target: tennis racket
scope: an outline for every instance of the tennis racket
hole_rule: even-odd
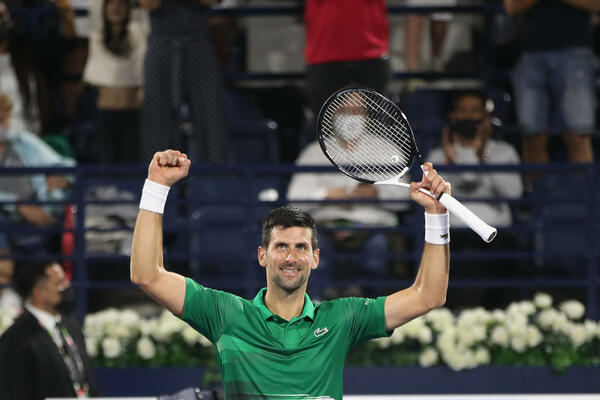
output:
[[[318,118],[318,139],[323,152],[336,168],[348,176],[361,182],[378,185],[411,186],[400,181],[409,171],[411,166],[416,159],[420,166],[423,162],[407,118],[399,108],[391,101],[377,92],[366,89],[342,89],[330,96],[321,108]],[[443,193],[436,199],[481,237],[486,242],[491,242],[497,234],[496,228],[490,226],[449,194]],[[425,189],[418,189],[422,192],[435,198],[435,196]]]

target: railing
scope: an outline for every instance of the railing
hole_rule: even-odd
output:
[[[487,202],[505,201],[510,203],[516,220],[511,227],[499,229],[499,235],[516,235],[524,245],[520,248],[495,249],[482,244],[479,249],[470,251],[453,251],[450,290],[479,288],[487,292],[510,293],[511,299],[536,290],[559,290],[586,302],[589,317],[597,318],[599,282],[597,261],[599,254],[597,237],[598,165],[578,166],[570,164],[552,164],[545,166],[477,166],[475,172],[506,171],[548,174],[545,185],[534,186],[534,192],[519,199],[475,199]],[[264,273],[256,261],[256,249],[260,242],[260,221],[268,210],[278,205],[286,204],[285,191],[291,173],[302,171],[332,171],[327,167],[297,167],[286,165],[238,165],[234,166],[194,166],[189,177],[172,188],[164,218],[165,250],[165,266],[193,277],[207,286],[232,291],[251,298],[264,283]],[[53,254],[56,259],[74,262],[74,284],[77,290],[78,314],[82,318],[88,309],[88,297],[91,292],[132,286],[129,282],[128,255],[110,251],[101,253],[88,248],[96,242],[89,235],[121,232],[125,240],[130,237],[146,168],[140,166],[120,167],[81,166],[74,168],[23,169],[15,168],[2,169],[2,175],[42,173],[71,175],[75,181],[69,201],[45,203],[57,206],[76,205],[76,225],[69,229],[59,226],[41,229],[19,226],[11,227],[10,232],[40,232],[48,234],[74,233],[75,243],[73,254]],[[391,249],[385,256],[389,261],[408,265],[408,270],[383,276],[366,276],[360,267],[351,274],[337,276],[327,271],[316,270],[311,277],[309,292],[320,295],[326,287],[341,288],[357,284],[369,294],[379,294],[406,287],[413,282],[422,247],[423,228],[421,208],[414,204],[398,226],[378,230],[405,236],[408,248],[405,252]],[[120,227],[94,227],[86,217],[90,213],[107,210],[111,207],[126,222]],[[120,200],[92,198],[93,189],[114,186],[129,194]],[[347,253],[334,251],[321,258],[353,260],[359,265],[364,262],[365,252]],[[507,268],[520,262],[523,266],[508,274],[491,270],[491,261],[505,260]],[[484,272],[470,276],[459,266],[470,261],[477,261]],[[470,170],[473,166],[438,168],[443,173]],[[29,259],[37,255],[14,253],[15,261]],[[453,236],[466,229],[452,228]]]

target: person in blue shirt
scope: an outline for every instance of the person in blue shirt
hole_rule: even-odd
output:
[[[4,174],[0,179],[0,201],[8,203],[0,205],[0,254],[7,254],[8,250],[14,247],[21,247],[38,250],[43,249],[40,245],[46,245],[44,238],[28,233],[17,234],[12,228],[16,225],[23,224],[38,227],[45,227],[61,222],[64,206],[44,204],[18,204],[9,202],[46,201],[58,201],[66,199],[66,190],[69,185],[69,178],[54,175],[34,174],[27,175]],[[12,108],[12,100],[7,95],[0,93],[0,168],[39,167],[66,167],[75,165],[75,161],[67,157],[63,157],[37,136],[29,132],[11,129],[10,120]]]

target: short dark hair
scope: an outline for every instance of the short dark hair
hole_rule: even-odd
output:
[[[55,260],[45,258],[39,259],[30,262],[20,263],[15,266],[15,280],[17,291],[23,300],[27,299],[32,294],[33,290],[39,282],[48,277],[47,269],[56,262]]]
[[[298,208],[289,206],[283,206],[272,210],[264,217],[262,224],[262,245],[264,248],[268,248],[271,238],[271,233],[274,227],[280,227],[287,228],[294,227],[303,227],[311,229],[311,244],[313,251],[318,248],[317,231],[316,225],[314,220],[310,214]]]
[[[451,99],[450,107],[451,107],[450,111],[452,112],[456,110],[459,102],[466,97],[474,97],[481,101],[481,102],[485,110],[486,105],[487,97],[483,91],[475,89],[470,90],[466,90],[460,91],[454,94]]]

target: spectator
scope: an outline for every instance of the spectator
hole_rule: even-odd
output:
[[[517,152],[509,143],[492,138],[492,130],[491,119],[485,108],[485,96],[481,93],[476,91],[460,92],[454,97],[449,115],[449,123],[442,131],[442,146],[432,150],[427,159],[438,165],[445,165],[519,164],[520,160]],[[520,198],[523,192],[523,185],[520,175],[516,172],[508,173],[504,172],[482,173],[461,172],[457,173],[447,172],[448,180],[452,183],[454,196],[465,200],[469,198]],[[511,211],[508,204],[504,202],[493,203],[487,202],[466,202],[467,206],[476,214],[492,226],[503,227],[512,225]],[[462,221],[451,215],[451,224],[455,227],[466,226]]]
[[[381,200],[408,200],[408,191],[393,187],[372,185],[360,183],[337,171],[332,173],[308,172],[300,172],[293,175],[288,190],[287,199],[313,215],[316,223],[320,226],[335,229],[330,235],[322,235],[321,248],[333,247],[346,252],[365,252],[365,268],[369,270],[369,276],[387,276],[389,263],[381,254],[386,254],[392,246],[398,247],[400,238],[380,232],[370,232],[359,228],[381,228],[398,226],[400,212],[408,211],[409,205],[401,202],[376,203]],[[301,153],[296,162],[297,166],[330,166],[330,163],[321,150],[319,143],[315,141],[309,144]],[[347,275],[346,270],[350,270],[351,263],[345,263],[343,273]],[[334,267],[322,258],[321,265],[326,267]],[[341,200],[343,203],[331,203],[330,200]],[[302,200],[312,201],[303,204]],[[352,200],[358,201],[352,204]],[[397,273],[403,271],[391,271]]]
[[[139,123],[143,77],[143,62],[146,50],[147,30],[147,22],[133,20],[130,0],[102,0],[101,17],[102,23],[99,30],[91,33],[89,39],[89,56],[84,73],[84,81],[98,87],[96,133],[99,139],[100,161],[107,164],[132,163],[139,161],[136,152],[139,148]]]
[[[436,71],[442,71],[444,66],[443,54],[443,48],[447,31],[448,23],[452,16],[450,13],[434,13],[428,18],[422,15],[410,14],[406,17],[405,34],[405,47],[404,51],[405,55],[405,69],[410,72],[414,72],[420,70],[421,55],[423,32],[423,24],[426,19],[429,19],[429,25],[431,49],[431,59],[430,68],[425,68]],[[456,4],[456,0],[407,0],[407,5],[414,6],[451,6]]]
[[[0,90],[11,97],[14,101],[14,105],[12,115],[12,126],[17,129],[27,130],[36,133],[39,129],[39,118],[33,114],[33,108],[27,108],[23,97],[21,93],[17,76],[17,72],[14,70],[12,57],[9,51],[9,42],[14,26],[9,11],[4,3],[0,1]]]
[[[220,164],[230,162],[232,155],[229,140],[229,132],[225,115],[223,80],[209,35],[207,6],[212,4],[214,0],[189,1],[185,0],[140,0],[140,5],[150,11],[151,32],[148,41],[144,75],[145,87],[142,114],[142,159],[150,159],[158,148],[182,148],[198,163]]]
[[[315,118],[324,102],[334,91],[350,85],[366,86],[381,92],[386,91],[390,76],[389,41],[389,25],[385,0],[306,0],[304,17],[306,37],[305,58],[307,66],[306,87],[309,103]]]
[[[578,163],[588,163],[594,160],[590,135],[595,132],[595,120],[596,102],[595,95],[596,79],[595,60],[591,45],[591,12],[600,10],[600,6],[595,2],[587,0],[555,0],[551,1],[527,0],[504,0],[506,11],[512,17],[521,17],[522,27],[520,40],[523,51],[513,73],[513,88],[515,96],[518,120],[523,129],[522,152],[524,161],[528,163],[546,163],[549,159],[547,136],[555,126],[563,135],[569,160]]]
[[[12,100],[7,96],[0,93],[0,167],[41,167],[74,166],[74,161],[60,155],[38,137],[26,131],[19,131],[11,128],[10,121],[12,106]],[[5,204],[0,211],[0,233],[7,235],[9,247],[30,251],[42,251],[51,244],[48,238],[26,233],[11,233],[14,224],[22,224],[40,227],[45,227],[62,222],[63,206],[28,204]],[[15,202],[22,201],[36,201],[63,200],[67,197],[65,191],[69,184],[69,180],[61,176],[36,174],[31,176],[25,175],[7,175],[0,178],[0,200],[5,201]]]
[[[41,400],[51,397],[89,397],[97,394],[95,382],[88,360],[83,333],[78,323],[67,318],[62,311],[74,297],[61,265],[51,260],[42,260],[17,266],[17,284],[20,294],[25,300],[25,309],[13,324],[0,338],[0,400]]]
[[[484,95],[477,91],[460,92],[454,97],[448,119],[448,125],[442,130],[442,146],[432,150],[426,157],[438,165],[471,165],[475,168],[479,165],[512,165],[521,163],[517,152],[509,143],[492,137],[491,117],[486,112]],[[511,209],[507,201],[469,201],[469,199],[520,198],[523,193],[523,184],[519,172],[494,172],[476,171],[452,172],[448,171],[445,175],[452,184],[453,195],[490,225],[500,228],[510,227],[513,223]],[[462,254],[474,251],[523,251],[523,244],[520,239],[509,231],[502,231],[492,243],[484,243],[471,231],[466,229],[453,231],[451,247]],[[525,267],[520,260],[508,263],[506,259],[490,260],[483,269],[480,260],[476,259],[458,259],[453,262],[454,270],[461,276],[470,277],[515,276],[523,271]],[[472,304],[477,295],[483,297],[481,303],[488,307],[498,307],[501,297],[473,290],[467,294],[466,303]],[[452,227],[467,227],[462,221],[450,215]],[[461,296],[457,294],[455,301],[460,303]]]
[[[64,58],[72,49],[75,36],[74,13],[68,0],[14,0],[9,4],[13,7],[28,11],[13,18],[15,28],[10,36],[9,47],[14,68],[16,73],[26,112],[31,116],[39,116],[41,123],[41,134],[56,134],[64,129],[68,118],[67,106],[61,85],[64,81],[63,75],[64,71],[62,64]]]

